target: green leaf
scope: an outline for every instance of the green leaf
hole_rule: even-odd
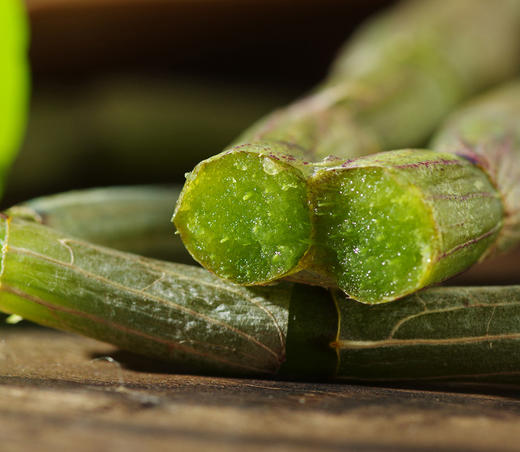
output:
[[[1,0],[0,5],[0,28],[2,35],[0,42],[0,177],[4,177],[7,169],[14,158],[20,144],[25,124],[27,109],[29,86],[29,77],[27,57],[28,29],[21,0]]]

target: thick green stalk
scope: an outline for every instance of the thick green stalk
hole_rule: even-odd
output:
[[[520,286],[504,286],[499,287],[458,287],[432,288],[407,297],[395,303],[372,306],[349,302],[338,295],[337,304],[340,315],[338,339],[333,343],[339,355],[337,378],[370,381],[413,380],[489,380],[505,382],[519,382],[520,364],[517,351],[520,344],[520,330],[518,310],[520,306]]]
[[[283,274],[294,280],[340,288],[353,298],[364,303],[378,303],[391,301],[460,273],[496,250],[501,251],[510,249],[520,241],[520,189],[517,182],[520,175],[520,127],[517,119],[520,115],[520,82],[515,82],[475,101],[448,120],[432,144],[434,151],[418,150],[392,151],[349,160],[329,159],[321,164],[290,166],[311,175],[306,179],[311,216],[302,223],[286,219],[298,218],[293,214],[277,215],[280,208],[274,199],[269,201],[279,209],[268,209],[271,224],[276,220],[289,231],[298,223],[301,227],[298,233],[288,237],[310,245],[299,261],[293,257],[291,270]],[[218,203],[212,198],[213,206],[201,203],[204,199],[189,192],[187,200],[193,209],[192,217],[198,219],[206,214],[200,212],[217,210]],[[196,171],[210,172],[212,167],[203,162]],[[274,250],[277,243],[288,249],[291,243],[269,241]],[[227,215],[228,231],[235,222],[235,217]],[[242,253],[246,257],[252,246],[245,242]],[[198,183],[206,182],[196,173],[193,179]],[[286,165],[291,163],[287,156],[278,160]],[[227,196],[236,195],[235,190],[228,190]],[[312,235],[312,240],[305,241],[306,234]],[[238,230],[239,239],[246,235]],[[305,199],[299,203],[305,209]],[[254,267],[253,275],[260,275]],[[250,216],[251,209],[243,215]],[[258,218],[262,212],[254,212]]]
[[[189,370],[241,374],[271,373],[276,371],[284,359],[284,330],[290,293],[289,286],[250,290],[224,283],[200,268],[158,261],[94,245],[33,222],[7,217],[1,220],[2,247],[0,301],[2,310],[45,325],[90,336],[148,356],[172,361],[182,368]]]
[[[175,224],[187,249],[198,262],[219,276],[243,284],[265,283],[295,272],[303,268],[302,261],[311,244],[311,214],[308,208],[307,183],[302,171],[304,165],[297,164],[295,157],[285,152],[288,146],[279,142],[271,145],[249,145],[243,153],[239,146],[229,153],[211,158],[199,164],[187,178],[187,183],[175,210],[174,217]]]
[[[485,0],[462,0],[455,2],[421,1],[403,3],[364,26],[339,56],[328,78],[311,94],[302,100],[261,120],[237,139],[234,146],[198,165],[188,178],[175,212],[173,220],[187,248],[194,258],[217,275],[242,284],[264,284],[306,268],[313,259],[313,228],[309,226],[308,189],[305,183],[314,170],[334,164],[329,155],[344,159],[381,150],[422,144],[442,118],[461,101],[478,90],[509,77],[518,69],[520,62],[520,0],[502,0],[498,3]]]
[[[485,255],[495,242],[502,227],[504,213],[499,193],[491,183],[485,172],[467,160],[452,154],[417,150],[406,150],[376,154],[317,172],[311,180],[312,205],[315,213],[316,257],[313,269],[332,278],[335,284],[355,299],[367,303],[377,303],[391,301],[431,284],[441,281],[466,269]]]
[[[435,288],[408,297],[395,304],[367,306],[344,299],[342,293],[285,282],[275,286],[247,288],[223,281],[200,268],[155,260],[95,245],[27,219],[3,215],[0,219],[1,256],[0,265],[0,309],[51,327],[74,332],[112,343],[122,348],[171,363],[172,370],[249,376],[282,374],[297,378],[330,378],[373,381],[414,380],[470,380],[517,381],[520,374],[520,361],[516,352],[520,342],[520,288],[516,286],[495,288]],[[79,212],[74,209],[69,212],[73,219]]]
[[[470,103],[464,108],[457,111],[447,119],[445,124],[435,136],[431,145],[433,149],[455,153],[464,157],[484,170],[500,194],[504,208],[503,227],[496,244],[497,251],[506,251],[517,245],[520,240],[520,164],[520,127],[518,119],[520,115],[520,80],[494,90]]]
[[[357,300],[372,303],[390,301],[459,273],[496,250],[506,251],[520,242],[520,126],[517,119],[520,115],[520,82],[515,82],[475,101],[449,119],[431,144],[436,151],[393,151],[344,162],[316,171],[311,180],[312,204],[316,213],[315,224],[320,267],[315,269],[329,276],[343,290]]]
[[[73,191],[56,195],[37,198],[11,208],[9,214],[28,219],[90,242],[124,251],[177,262],[192,263],[193,261],[182,244],[179,237],[173,233],[168,219],[180,191],[180,187],[152,186],[125,186]]]

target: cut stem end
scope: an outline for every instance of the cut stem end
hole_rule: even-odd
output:
[[[188,250],[197,261],[220,277],[242,284],[250,285],[266,283],[298,270],[298,265],[310,246],[311,223],[307,197],[307,186],[303,175],[299,169],[271,155],[244,151],[233,151],[221,154],[199,164],[189,177],[178,204],[173,220]]]
[[[316,235],[318,244],[325,252],[331,273],[335,276],[338,286],[354,299],[366,303],[376,303],[394,300],[422,287],[433,257],[436,234],[430,209],[424,202],[419,191],[412,185],[396,179],[396,175],[382,168],[367,167],[319,172],[312,184],[318,188],[312,199],[316,214]]]

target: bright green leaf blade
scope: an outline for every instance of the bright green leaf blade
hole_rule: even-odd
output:
[[[17,0],[1,0],[0,5],[0,28],[2,35],[0,42],[0,176],[4,173],[16,154],[22,137],[25,124],[29,86],[28,66],[26,52],[28,31],[25,17],[21,2]]]

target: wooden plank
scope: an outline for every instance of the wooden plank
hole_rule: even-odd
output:
[[[18,326],[0,328],[0,435],[4,451],[25,451],[37,444],[40,451],[73,450],[78,452],[90,450],[130,451],[172,448],[180,450],[263,450],[267,448],[286,451],[307,450],[420,450],[516,450],[518,430],[520,426],[520,403],[516,388],[471,387],[466,389],[374,387],[327,383],[223,378],[168,373],[163,365],[117,351],[112,346],[89,339],[48,330]]]

